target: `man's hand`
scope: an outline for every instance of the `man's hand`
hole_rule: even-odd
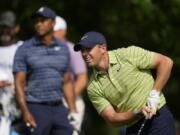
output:
[[[23,114],[24,122],[25,120],[26,126],[28,126],[30,128],[36,128],[37,125],[33,117],[30,112],[27,112]]]
[[[12,85],[13,84],[7,81],[0,81],[0,87],[3,87]]]
[[[147,103],[148,107],[151,107],[152,109],[152,113],[148,114],[151,116],[149,116],[150,118],[154,115],[156,114],[157,108],[160,103],[160,91],[155,90],[151,90],[149,94]]]
[[[79,114],[74,112],[70,112],[68,116],[69,121],[71,125],[72,125],[75,130],[79,130],[80,126],[80,118]]]
[[[151,117],[155,114],[153,112],[155,111],[151,108],[153,107],[144,106],[146,107],[141,107],[143,108],[139,109],[132,112],[139,117],[143,117],[143,116],[147,119],[151,119]]]

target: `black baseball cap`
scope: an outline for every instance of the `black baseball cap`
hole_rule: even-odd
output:
[[[10,11],[6,11],[0,14],[0,26],[2,27],[6,27],[11,28],[15,26],[16,24],[16,16],[14,12]]]
[[[90,31],[92,32],[88,32],[84,34],[79,43],[77,43],[74,47],[74,51],[78,51],[81,50],[81,46],[87,47],[90,48],[94,47],[96,45],[100,45],[107,44],[107,42],[103,34],[99,33],[100,32]]]
[[[56,14],[55,11],[54,11],[51,9],[47,7],[42,7],[38,9],[32,16],[34,18],[38,16],[42,16],[48,18],[50,18],[54,20],[56,18]]]

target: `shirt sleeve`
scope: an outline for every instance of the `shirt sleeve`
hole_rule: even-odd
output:
[[[17,50],[15,54],[13,66],[13,71],[14,73],[19,72],[25,72],[26,74],[27,70],[27,65],[26,58],[25,54],[26,54],[23,48],[23,44],[22,46],[20,46]]]
[[[99,90],[91,87],[89,87],[87,88],[88,96],[89,98],[95,108],[99,114],[107,107],[110,105],[110,102],[98,91]]]
[[[125,52],[124,54],[124,58],[125,56],[128,61],[129,61],[138,68],[141,69],[150,69],[152,67],[154,59],[154,52],[149,51],[139,47],[133,46],[131,46],[127,48],[123,51]]]

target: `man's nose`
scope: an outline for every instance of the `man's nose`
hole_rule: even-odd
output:
[[[36,24],[36,26],[40,26],[41,24],[41,22],[39,20]]]
[[[41,20],[37,20],[35,24],[37,25],[35,26],[39,26],[42,25],[43,21]]]

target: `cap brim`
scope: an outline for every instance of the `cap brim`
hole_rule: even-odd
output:
[[[31,17],[34,18],[38,17],[39,16],[45,17],[45,16],[39,13],[33,13]]]
[[[76,52],[81,50],[81,46],[83,45],[77,44],[74,46],[74,51],[76,51]]]
[[[86,41],[80,41],[79,43],[74,46],[74,50],[76,51],[80,51],[82,46],[84,47],[91,48],[95,46],[96,44],[97,46],[97,43]]]

